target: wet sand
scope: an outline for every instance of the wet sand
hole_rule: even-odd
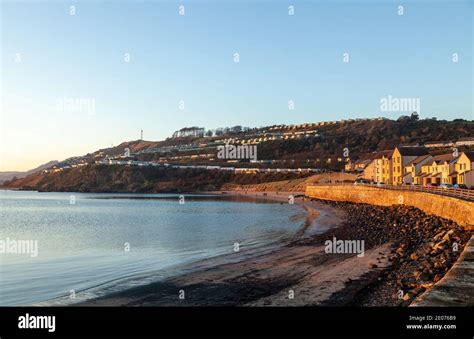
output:
[[[390,242],[366,250],[364,257],[359,257],[355,254],[334,254],[325,252],[324,241],[328,239],[327,233],[332,229],[343,227],[346,216],[344,211],[317,201],[312,201],[300,197],[295,199],[295,204],[302,204],[308,213],[305,224],[298,232],[292,240],[285,244],[252,256],[245,256],[244,252],[232,254],[234,261],[230,263],[220,264],[218,258],[208,259],[194,265],[195,270],[166,280],[135,288],[78,304],[86,306],[293,306],[344,304],[351,301],[355,293],[373,282],[389,264]],[[291,193],[224,192],[224,194],[266,199],[288,203],[288,197]]]

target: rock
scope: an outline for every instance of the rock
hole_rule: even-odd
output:
[[[425,290],[426,289],[421,286],[419,286],[414,289],[410,291],[414,296],[416,296],[424,292]]]

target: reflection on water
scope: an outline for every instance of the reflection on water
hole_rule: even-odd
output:
[[[38,256],[7,253],[0,254],[0,305],[26,305],[69,295],[70,291],[74,290],[78,298],[92,297],[103,293],[165,277],[174,272],[176,267],[203,259],[233,252],[234,243],[238,242],[242,252],[261,247],[294,234],[304,221],[304,211],[297,205],[266,203],[262,200],[246,201],[239,197],[185,195],[185,204],[179,204],[179,195],[147,194],[118,194],[46,193],[11,191],[0,191],[0,240],[35,240],[38,245]]]

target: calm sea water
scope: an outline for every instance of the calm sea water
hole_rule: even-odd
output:
[[[0,305],[65,304],[79,301],[165,278],[178,272],[180,267],[191,267],[200,260],[234,253],[234,243],[240,243],[239,254],[258,252],[259,249],[294,235],[304,222],[304,210],[297,205],[235,201],[229,198],[218,196],[213,197],[185,196],[185,203],[180,205],[178,195],[47,193],[9,191],[0,191],[0,241],[13,240],[27,240],[38,241],[38,256],[33,258],[30,254],[0,253]],[[71,195],[76,202],[71,205]],[[71,300],[72,290],[76,298]]]

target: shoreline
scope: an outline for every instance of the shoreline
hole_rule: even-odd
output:
[[[458,241],[461,253],[471,234],[465,231],[452,221],[425,214],[416,208],[401,206],[382,207],[364,204],[345,203],[310,199],[303,196],[295,199],[295,204],[303,205],[308,214],[304,229],[313,224],[326,227],[309,236],[295,235],[295,239],[273,250],[229,263],[212,265],[213,259],[207,259],[208,266],[158,282],[79,303],[73,306],[409,306],[412,301],[431,287],[447,273],[459,254],[440,246],[440,241]],[[334,238],[341,239],[364,239],[366,246],[363,257],[348,253],[344,254],[326,253],[323,241]],[[286,202],[288,198],[287,192],[224,192],[217,193]],[[179,293],[183,293],[184,298],[180,300]],[[399,291],[403,291],[403,296],[399,296]]]
[[[322,200],[307,197],[301,192],[211,191],[207,192],[195,192],[194,195],[221,196],[243,201],[259,203],[263,200],[274,203],[287,204],[290,195],[294,195],[294,204],[302,209],[303,225],[289,236],[258,247],[241,249],[238,253],[222,254],[172,268],[164,278],[159,278],[159,273],[153,273],[150,280],[139,286],[129,287],[124,283],[123,289],[86,300],[79,300],[63,306],[396,306],[408,306],[432,287],[448,273],[472,235],[471,231],[465,230],[453,221],[425,213],[417,208],[403,205],[381,206],[357,203]],[[329,253],[324,243],[330,239],[348,241],[358,240],[365,242],[364,254],[361,258],[355,253]],[[459,251],[452,251],[450,245],[455,242],[459,247]],[[53,299],[40,304],[55,303]],[[184,299],[179,298],[179,293],[185,293]]]
[[[354,282],[350,287],[356,290],[372,282],[380,273],[372,272],[375,267],[385,267],[389,265],[388,261],[391,244],[385,244],[368,250],[362,258],[349,254],[339,255],[324,253],[324,246],[318,236],[341,226],[345,217],[344,212],[331,206],[302,197],[297,197],[294,202],[306,210],[307,215],[305,223],[290,241],[258,254],[240,258],[234,262],[213,265],[217,258],[206,259],[198,263],[201,267],[196,270],[143,286],[133,288],[76,304],[71,306],[269,306],[288,306],[321,305],[329,303],[332,296],[344,290],[348,281]],[[216,193],[276,201],[282,203],[287,202],[290,192],[280,193],[263,192],[246,194],[225,191]],[[185,299],[179,299],[180,290],[185,292]],[[288,293],[294,293],[293,298],[287,297]],[[346,296],[345,302],[350,302],[350,296]]]
[[[304,235],[313,226],[314,214],[307,214],[309,208],[301,206],[300,202],[296,200],[295,205],[296,210],[290,213],[288,221],[294,224],[294,230],[283,236],[266,243],[242,245],[239,252],[232,252],[216,254],[208,258],[196,259],[190,263],[181,263],[169,268],[165,271],[150,272],[146,274],[146,280],[141,284],[137,279],[138,287],[144,287],[154,282],[168,279],[197,271],[207,270],[225,264],[239,262],[243,261],[278,250],[292,241],[297,237]],[[109,288],[105,292],[93,287],[77,292],[76,300],[70,300],[66,297],[61,297],[50,299],[35,303],[35,305],[42,306],[52,305],[53,306],[74,306],[78,304],[87,303],[88,301],[118,293],[125,292],[132,287],[127,287],[127,279],[117,278],[115,284],[118,288]],[[198,196],[199,200],[206,200],[210,199],[218,201],[222,200],[227,201],[251,203],[261,203],[265,200],[269,203],[276,205],[283,199],[277,197],[274,198],[270,197],[261,196],[257,199],[250,196],[244,197],[240,197],[228,195],[223,195],[219,192],[207,192],[204,194],[201,192],[195,192],[192,196]],[[176,194],[170,194],[172,198]],[[102,285],[110,285],[108,282]]]

